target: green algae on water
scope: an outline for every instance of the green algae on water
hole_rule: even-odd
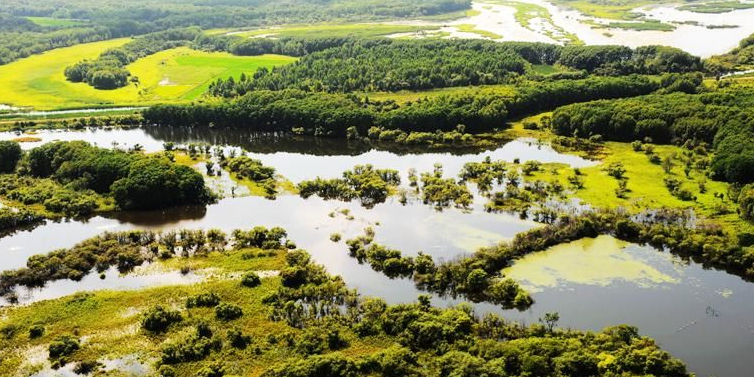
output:
[[[652,288],[664,284],[678,284],[679,278],[668,272],[664,272],[626,249],[630,244],[609,236],[600,236],[596,238],[587,238],[572,242],[555,246],[545,251],[529,255],[519,260],[513,266],[503,270],[505,276],[512,278],[533,292],[541,291],[545,288],[551,288],[576,284],[602,286],[607,286],[617,282],[628,282],[644,288]],[[674,275],[679,272],[671,268]]]

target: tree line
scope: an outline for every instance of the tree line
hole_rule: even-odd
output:
[[[218,80],[210,86],[209,93],[215,96],[232,97],[254,90],[270,90],[293,89],[333,92],[418,90],[435,88],[508,83],[527,72],[529,64],[554,64],[599,75],[614,76],[641,74],[683,73],[699,71],[703,68],[700,59],[678,49],[658,46],[648,46],[632,49],[622,46],[562,46],[539,43],[502,43],[478,40],[407,40],[373,39],[363,40],[329,39],[326,44],[312,45],[304,39],[290,39],[276,40],[260,39],[237,41],[219,36],[221,41],[219,46],[239,55],[257,55],[265,53],[289,53],[304,57],[295,63],[270,70],[262,68],[242,80]],[[203,47],[213,46],[212,37],[204,37]]]
[[[754,181],[754,132],[751,127],[754,117],[751,107],[754,102],[754,93],[751,89],[734,87],[700,94],[676,93],[667,95],[654,95],[635,98],[574,104],[557,109],[552,116],[553,131],[558,135],[588,137],[600,134],[604,139],[619,141],[648,140],[659,143],[683,144],[687,142],[702,142],[712,145],[715,153],[710,168],[715,178],[732,182],[747,183]]]
[[[103,197],[112,197],[119,209],[154,209],[193,204],[205,204],[214,200],[214,196],[205,185],[203,177],[192,168],[176,164],[163,156],[148,156],[136,151],[111,150],[96,147],[82,141],[48,143],[22,154],[16,153],[15,148],[5,146],[16,142],[4,142],[0,149],[0,154],[13,159],[3,159],[4,174],[0,180],[0,194],[26,204],[43,204],[48,211],[69,216],[83,216],[91,214],[98,206]]]
[[[335,0],[323,2],[318,0],[236,0],[219,2],[167,0],[157,3],[147,0],[131,0],[124,2],[104,2],[93,0],[51,0],[42,2],[33,0],[11,0],[0,3],[0,65],[51,49],[107,39],[140,35],[177,28],[198,27],[205,29],[237,27],[263,27],[282,24],[299,23],[313,23],[339,20],[357,22],[402,18],[416,18],[470,9],[471,2],[467,0],[425,0],[419,1],[397,0]],[[29,16],[78,20],[78,25],[59,27],[39,27],[24,18]]]
[[[653,92],[659,88],[659,84],[641,76],[622,77],[594,77],[583,80],[561,80],[523,87],[511,98],[490,93],[461,92],[399,104],[392,101],[375,101],[349,94],[326,93],[287,89],[278,91],[262,90],[250,92],[236,99],[179,105],[157,105],[143,111],[145,122],[151,124],[204,127],[209,126],[238,127],[255,131],[286,131],[296,130],[310,135],[342,137],[347,136],[349,127],[358,135],[367,135],[370,128],[375,127],[420,132],[455,131],[460,123],[467,132],[473,133],[504,127],[509,116],[516,116],[578,101],[605,98],[629,97]]]

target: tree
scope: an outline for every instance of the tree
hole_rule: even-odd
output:
[[[249,272],[245,274],[244,274],[242,278],[241,283],[242,286],[251,288],[259,286],[261,282],[260,276],[253,272]]]
[[[11,141],[0,141],[0,173],[11,173],[15,170],[18,163],[22,155],[22,150],[20,146],[17,142]]]
[[[188,167],[174,164],[163,158],[154,157],[137,160],[130,165],[128,176],[113,183],[111,189],[117,204],[124,209],[155,209],[180,205],[199,204],[205,204],[211,200],[212,196],[205,186],[201,174]]]
[[[153,333],[161,333],[166,331],[172,324],[180,322],[183,319],[180,313],[176,311],[167,310],[161,306],[156,306],[146,312],[141,321],[142,328]]]
[[[540,318],[539,320],[540,322],[545,324],[548,332],[552,332],[554,327],[555,327],[560,318],[559,313],[557,312],[549,312],[544,314],[544,318]]]

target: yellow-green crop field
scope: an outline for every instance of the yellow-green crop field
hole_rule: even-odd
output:
[[[65,68],[83,59],[96,59],[103,51],[128,43],[128,38],[84,44],[54,50],[14,62],[0,67],[0,103],[43,110],[79,108],[147,105],[157,103],[189,101],[198,98],[214,80],[256,71],[260,67],[272,67],[293,62],[295,58],[276,55],[266,55],[254,57],[240,57],[225,53],[212,53],[180,48],[164,51],[139,60],[127,67],[131,74],[139,78],[140,83],[113,90],[98,90],[84,83],[72,83],[67,81],[64,75]]]

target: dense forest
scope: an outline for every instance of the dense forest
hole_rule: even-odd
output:
[[[217,81],[210,88],[210,93],[217,96],[234,96],[253,90],[266,89],[270,90],[291,89],[334,92],[416,90],[449,87],[509,83],[526,72],[528,64],[554,64],[573,69],[603,75],[682,73],[699,71],[703,68],[699,58],[674,48],[654,46],[640,47],[634,50],[621,46],[562,46],[537,43],[503,43],[487,41],[452,40],[401,40],[380,39],[347,41],[337,46],[308,54],[294,64],[273,69],[254,72],[251,80]],[[223,41],[229,50],[237,54],[284,53],[288,50],[296,51],[305,49],[286,40],[278,42],[253,41],[240,43]]]
[[[505,122],[509,115],[520,115],[578,101],[602,98],[628,97],[651,93],[659,88],[659,84],[640,76],[621,77],[596,77],[583,80],[571,80],[555,81],[523,88],[511,98],[493,94],[479,94],[470,92],[424,99],[399,105],[394,102],[372,101],[352,95],[302,91],[289,89],[277,91],[262,90],[249,92],[237,99],[184,105],[163,105],[151,107],[143,112],[144,120],[150,124],[181,126],[234,126],[256,131],[289,131],[299,129],[304,133],[322,136],[346,136],[348,128],[354,127],[359,135],[365,135],[369,129],[374,126],[411,131],[454,131],[460,123],[467,132],[478,132],[505,127]]]
[[[58,0],[41,2],[33,0],[12,0],[0,2],[0,65],[11,61],[55,48],[118,37],[139,35],[176,28],[197,27],[204,29],[227,27],[257,27],[288,23],[306,23],[339,20],[361,21],[428,16],[470,9],[470,1],[466,0],[367,0],[363,1],[345,0],[286,0],[282,1],[262,0],[202,0],[190,1],[168,0],[157,3],[149,0],[126,0],[122,2],[102,2],[94,0]],[[26,18],[30,16],[77,20],[74,26],[63,27],[42,27],[30,24]]]
[[[191,168],[179,165],[162,156],[147,156],[137,151],[124,151],[99,148],[82,141],[48,143],[22,154],[16,142],[5,142],[0,145],[0,154],[3,158],[2,176],[0,174],[0,196],[28,205],[40,205],[50,213],[68,216],[87,216],[99,208],[104,199],[111,196],[119,209],[154,209],[193,204],[205,204],[215,199],[205,185],[203,177]]]
[[[581,103],[559,108],[553,113],[552,124],[554,132],[560,135],[587,137],[597,134],[608,140],[624,141],[647,140],[660,143],[691,144],[702,142],[713,146],[715,153],[711,163],[711,168],[715,178],[733,182],[746,183],[754,181],[754,131],[751,127],[754,116],[751,108],[754,103],[754,90],[736,87],[709,93],[695,94],[678,93],[670,95],[655,95],[630,99]]]

